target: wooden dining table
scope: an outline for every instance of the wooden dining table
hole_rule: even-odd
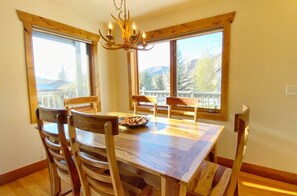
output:
[[[198,122],[187,120],[170,119],[162,117],[149,116],[149,121],[146,125],[133,127],[128,127],[120,126],[120,134],[115,136],[115,142],[116,156],[119,162],[143,172],[138,172],[138,174],[150,175],[155,177],[155,179],[160,180],[162,196],[175,195],[186,195],[187,186],[190,181],[199,168],[202,163],[216,144],[225,126]],[[77,136],[79,141],[89,145],[96,146],[104,144],[104,140],[102,135],[81,131],[77,131]],[[104,115],[118,115],[120,119],[127,116],[131,116],[132,114],[113,112],[109,112]]]

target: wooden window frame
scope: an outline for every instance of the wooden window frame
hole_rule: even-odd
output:
[[[152,43],[156,42],[165,41],[175,40],[175,39],[205,32],[210,32],[216,29],[222,29],[223,35],[222,62],[222,69],[221,92],[221,109],[215,109],[199,108],[198,113],[198,118],[214,120],[227,121],[228,95],[228,69],[229,65],[230,45],[230,29],[236,12],[231,12],[226,14],[216,16],[199,20],[181,24],[147,32],[147,43]],[[139,92],[137,56],[137,52],[129,54],[128,53],[129,76],[129,84],[130,108],[132,111],[131,96],[135,94],[138,96]],[[176,75],[175,65],[171,59],[170,72],[170,96],[175,96],[176,92],[176,78],[171,75]],[[167,113],[167,107],[158,106],[158,113]],[[175,58],[172,52],[170,58]],[[184,109],[192,110],[193,109],[185,108]],[[170,42],[171,44],[175,44],[174,42]],[[145,109],[142,110],[146,111]]]
[[[32,33],[34,28],[42,29],[46,31],[84,40],[92,43],[89,46],[90,52],[89,59],[90,65],[89,69],[90,81],[90,94],[98,96],[100,101],[99,78],[97,68],[97,60],[98,48],[97,44],[99,40],[100,36],[96,34],[74,27],[32,14],[28,13],[18,10],[16,10],[19,20],[23,22],[24,32],[25,52],[26,68],[27,72],[28,92],[30,109],[30,113],[31,123],[36,123],[36,118],[35,111],[38,106],[37,94],[35,74],[34,68],[33,45],[33,40]],[[101,111],[101,104],[99,100],[98,111]]]

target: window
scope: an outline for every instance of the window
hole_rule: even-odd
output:
[[[33,48],[35,71],[35,75],[37,95],[38,105],[50,108],[60,108],[65,107],[63,103],[65,98],[79,97],[82,96],[90,96],[89,63],[89,44],[83,42],[57,36],[33,30]]]
[[[139,84],[139,95],[158,95],[158,105],[165,105],[166,99],[170,92],[170,77],[169,79],[170,71],[170,42],[164,42],[160,43],[156,43],[153,49],[148,51],[138,51],[138,66],[139,76],[138,80]]]
[[[17,10],[19,19],[23,22],[25,43],[28,86],[28,92],[30,104],[31,122],[35,123],[35,111],[39,104],[48,107],[54,107],[56,108],[63,107],[63,98],[92,95],[99,95],[99,88],[97,84],[99,79],[95,72],[97,60],[97,43],[99,39],[99,35],[95,34],[73,27],[44,18]]]
[[[151,51],[137,51],[137,55],[131,55],[130,60],[132,75],[130,84],[132,90],[131,94],[149,95],[158,97],[158,105],[160,110],[166,112],[166,96],[187,97],[196,97],[199,101],[199,112],[198,117],[207,119],[222,120],[226,120],[227,114],[228,64],[230,41],[230,24],[233,20],[235,12],[227,14],[188,23],[153,31],[148,33],[148,42],[155,45]]]

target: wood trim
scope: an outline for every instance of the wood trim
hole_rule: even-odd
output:
[[[241,167],[241,171],[252,174],[264,177],[271,179],[288,183],[292,184],[297,185],[297,174],[287,172],[279,170],[269,168],[252,164],[243,162]],[[233,160],[226,158],[222,157],[218,157],[217,162],[219,162],[217,163],[226,167],[232,168],[233,164]]]
[[[132,84],[132,73],[131,68],[132,70],[132,66],[131,59],[132,61],[131,55],[134,55],[132,54],[127,53],[127,57],[128,71],[128,83],[131,84]],[[131,100],[132,94],[132,85],[130,85],[128,86],[129,90],[128,92],[129,96],[129,107],[131,110],[132,106],[132,102]]]
[[[185,23],[160,29],[153,31],[148,32],[146,33],[147,37],[147,42],[153,42],[160,41],[166,39],[180,37],[182,35],[187,35],[195,33],[201,31],[201,30],[212,29],[216,27],[222,26],[228,23],[232,23],[236,12],[232,12],[225,14],[207,18],[190,22]]]
[[[66,35],[78,38],[83,40],[87,40],[92,42],[89,49],[90,51],[90,79],[91,95],[98,95],[100,100],[99,77],[97,69],[96,71],[97,64],[98,48],[97,44],[99,40],[100,36],[96,34],[74,27],[32,14],[28,13],[18,10],[16,10],[19,20],[23,22],[24,30],[25,51],[26,55],[27,76],[28,86],[28,92],[30,108],[30,113],[31,123],[36,123],[36,118],[35,111],[38,106],[36,83],[34,68],[33,44],[32,37],[32,33],[33,27],[43,29],[50,32],[54,32],[59,34]],[[101,111],[101,100],[98,106],[98,111]]]
[[[74,27],[61,23],[45,18],[18,10],[16,10],[19,18],[23,23],[28,24],[32,26],[35,26],[47,29],[67,35],[71,35],[75,37],[78,37],[82,39],[92,40],[93,41],[98,42],[100,37],[99,35]]]
[[[137,65],[138,63],[138,53],[136,52],[134,53],[135,57],[136,57],[134,62],[133,63],[134,68],[135,72],[134,77],[134,81],[136,89],[135,90],[136,93],[139,94],[139,89],[140,91],[139,86],[139,82],[135,82],[138,81],[139,75],[139,70]],[[129,71],[131,71],[130,69]]]
[[[39,161],[35,163],[31,164],[21,168],[8,172],[0,175],[0,186],[7,183],[14,181],[18,179],[26,176],[41,170],[47,168],[47,160],[45,159],[40,161]]]
[[[24,23],[24,31],[25,51],[25,56],[27,72],[28,90],[29,101],[30,107],[30,111],[31,121],[33,124],[36,120],[36,116],[35,111],[38,106],[37,93],[35,76],[34,65],[33,49],[32,30],[32,25]]]
[[[92,44],[93,45],[89,45],[90,49],[90,67],[89,71],[90,79],[90,92],[92,96],[97,96],[98,98],[97,112],[101,112],[101,103],[100,88],[99,73],[98,69],[99,70],[98,66],[96,66],[94,65],[98,65],[98,46],[97,41],[93,41]]]
[[[229,76],[228,76],[230,52],[230,37],[231,29],[230,31],[231,25],[230,23],[226,23],[224,26],[223,31],[223,42],[222,61],[222,72],[221,91],[221,110],[220,114],[222,114],[222,120],[227,120],[227,116],[228,100],[228,80]]]

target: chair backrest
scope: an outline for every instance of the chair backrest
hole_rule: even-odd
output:
[[[243,111],[240,113],[235,114],[234,129],[234,131],[238,133],[236,154],[232,169],[232,172],[230,180],[227,191],[227,195],[234,195],[237,186],[238,178],[238,177],[244,156],[246,151],[246,147],[248,138],[249,130],[249,121],[250,109],[247,105],[243,105]]]
[[[54,179],[51,179],[52,187],[55,186],[53,192],[60,192],[60,178],[72,185],[73,195],[79,195],[80,191],[80,182],[77,170],[75,164],[71,158],[71,154],[64,130],[64,125],[67,124],[67,111],[64,109],[56,109],[44,108],[39,106],[36,111],[37,125],[41,140],[45,150],[49,165],[49,169]]]
[[[157,98],[156,96],[152,96],[136,95],[132,95],[132,99],[134,110],[134,114],[137,114],[138,107],[140,107],[139,104],[141,102],[147,103],[151,103],[153,105],[149,105],[141,106],[141,107],[145,108],[152,107],[154,116],[156,116],[157,110]]]
[[[176,97],[167,97],[166,99],[166,103],[168,106],[168,118],[171,118],[173,112],[194,116],[194,120],[196,123],[198,116],[198,98],[194,98]],[[192,112],[184,110],[183,111],[181,107],[178,106],[188,107],[192,107],[194,108],[194,112]],[[175,109],[179,108],[178,109],[178,110]]]
[[[71,149],[75,159],[83,188],[84,194],[89,196],[94,192],[100,195],[124,195],[124,191],[122,183],[120,179],[117,162],[115,154],[114,139],[114,135],[119,134],[118,121],[118,116],[102,116],[83,113],[73,110],[72,111],[68,119],[69,133],[71,144]],[[102,135],[102,139],[105,140],[105,145],[95,147],[90,145],[81,143],[76,136],[77,129]]]
[[[85,97],[79,97],[64,99],[64,106],[67,110],[68,114],[70,114],[71,109],[75,109],[75,110],[83,112],[96,114],[98,111],[98,106],[99,102],[98,101],[98,96],[87,96]]]

